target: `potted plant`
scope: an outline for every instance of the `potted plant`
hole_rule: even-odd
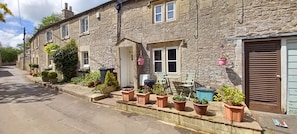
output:
[[[129,101],[134,99],[134,92],[133,88],[126,88],[122,90],[122,95],[123,101]]]
[[[48,74],[49,82],[53,84],[57,83],[57,73],[55,72],[49,72]]]
[[[105,76],[105,80],[103,84],[100,84],[96,86],[96,87],[92,90],[96,92],[96,91],[100,91],[101,94],[109,94],[111,92],[116,90],[119,86],[119,84],[115,76],[111,73],[109,72],[111,71],[107,71],[106,75]]]
[[[185,96],[179,95],[174,95],[173,98],[174,106],[176,110],[180,111],[184,111],[185,110],[186,98]]]
[[[157,101],[157,106],[163,108],[163,107],[167,107],[168,105],[168,98],[167,94],[164,90],[164,88],[162,84],[158,83],[157,83],[153,85],[153,93],[157,95],[156,97]]]
[[[223,85],[223,88],[217,91],[217,95],[215,96],[215,100],[220,100],[224,102],[224,109],[226,118],[232,121],[240,122],[243,120],[244,112],[244,104],[243,104],[245,97],[243,93],[237,88],[233,88],[226,86],[228,85]]]
[[[226,65],[227,63],[227,57],[225,56],[223,56],[219,58],[219,65]]]
[[[148,89],[150,87],[146,86],[148,87],[140,88],[136,91],[139,92],[135,95],[137,95],[137,100],[138,104],[140,104],[144,105],[148,103],[150,99],[149,100],[150,96],[150,93]]]
[[[41,74],[43,83],[44,82],[49,82],[48,72],[49,73],[48,71],[42,71]]]
[[[205,98],[201,100],[199,98],[195,97],[193,101],[193,104],[195,112],[200,115],[204,115],[206,113],[208,105],[208,100],[205,99]]]

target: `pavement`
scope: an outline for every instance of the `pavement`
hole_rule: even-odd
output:
[[[281,114],[277,114],[265,112],[253,111],[251,109],[252,115],[259,123],[261,127],[266,131],[262,132],[265,134],[293,134],[297,133],[297,116],[293,116]],[[98,104],[104,105],[110,107],[114,107],[116,103],[116,99],[97,93],[91,92],[92,88],[85,87],[78,85],[70,84],[56,85],[52,85],[54,86],[44,83],[42,83],[40,78],[36,77],[33,77],[29,75],[26,75],[27,78],[36,83],[43,86],[49,87],[58,91],[69,94],[76,97],[80,98],[86,101],[92,102]],[[284,120],[287,124],[289,128],[286,128],[278,127],[273,124],[272,119],[280,119]],[[9,75],[9,73],[5,72],[1,72],[1,68],[0,67],[0,71],[2,74]],[[133,112],[127,115],[129,116],[133,116]],[[0,84],[2,83],[0,80]],[[1,103],[0,101],[0,105],[1,107]],[[0,125],[1,127],[1,123],[0,121]],[[1,132],[0,130],[0,134],[2,134]],[[1,97],[0,100],[1,102]],[[194,132],[189,132],[192,133]]]
[[[193,134],[198,132],[193,131],[170,124],[167,124],[150,117],[142,115],[115,110],[114,109],[88,102],[83,97],[80,99],[74,95],[70,95],[66,92],[59,90],[49,90],[42,85],[36,84],[28,80],[25,75],[29,73],[16,69],[14,66],[1,66],[0,71],[0,134],[69,134],[67,133],[76,134],[164,134],[168,133],[173,134]]]

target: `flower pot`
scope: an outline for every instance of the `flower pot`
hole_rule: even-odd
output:
[[[227,64],[227,60],[225,59],[219,59],[219,65],[226,65]]]
[[[167,107],[168,105],[168,96],[159,96],[155,97],[157,98],[157,106],[163,108],[163,107]]]
[[[244,112],[244,106],[231,106],[227,104],[224,103],[224,105],[225,117],[231,121],[241,122],[243,120]]]
[[[49,78],[47,77],[41,76],[43,77],[41,77],[43,82],[49,82]]]
[[[174,101],[174,106],[176,110],[180,111],[184,111],[185,109],[185,107],[186,101],[175,101],[174,99],[173,103]]]
[[[144,105],[148,103],[149,102],[150,94],[151,93],[144,93],[146,94],[142,93],[138,93],[136,94],[137,96],[137,100],[138,104],[140,104]]]
[[[196,113],[200,115],[204,115],[205,114],[207,110],[208,104],[203,104],[193,103],[194,109]]]
[[[134,90],[124,90],[123,89],[122,94],[123,101],[128,101],[133,100],[134,96]]]

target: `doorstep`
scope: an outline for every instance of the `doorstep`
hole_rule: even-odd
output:
[[[94,88],[90,88],[78,85],[68,83],[62,84],[52,84],[48,82],[43,82],[40,77],[34,77],[30,75],[26,75],[27,78],[32,81],[42,86],[53,89],[57,91],[62,92],[69,94],[73,96],[75,96],[84,100],[91,102],[97,101],[105,98],[109,96],[108,95],[97,93],[95,93],[91,90]]]

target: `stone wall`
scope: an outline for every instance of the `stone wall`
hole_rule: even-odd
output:
[[[215,87],[219,87],[223,84],[227,84],[233,86],[241,86],[243,69],[242,62],[243,49],[241,40],[227,40],[231,37],[242,36],[249,36],[292,32],[296,32],[297,18],[296,1],[288,0],[277,1],[265,0],[196,0],[180,0],[176,0],[176,20],[153,25],[153,3],[148,4],[149,0],[140,0],[136,1],[128,1],[122,5],[121,16],[121,38],[127,38],[142,44],[142,49],[144,52],[146,62],[141,73],[151,73],[151,63],[149,47],[148,44],[158,42],[163,42],[175,40],[183,40],[185,45],[180,48],[181,62],[181,73],[190,72],[195,72],[197,76],[195,80],[201,84]],[[95,9],[78,15],[65,23],[69,23],[69,34],[71,39],[75,39],[79,47],[79,50],[89,50],[91,71],[96,71],[101,67],[115,67],[117,34],[117,10],[114,8],[115,4],[111,2]],[[46,56],[43,50],[45,44],[45,31],[52,28],[54,34],[53,39],[54,42],[61,45],[70,40],[60,40],[60,26],[56,25],[39,33],[32,42],[38,42],[40,47],[32,51],[38,57],[39,63],[42,67],[46,65]],[[83,16],[89,14],[89,35],[79,35],[79,19]],[[218,66],[218,60],[222,51],[228,56],[228,62],[227,66]],[[98,11],[100,14],[100,19],[95,18]]]

